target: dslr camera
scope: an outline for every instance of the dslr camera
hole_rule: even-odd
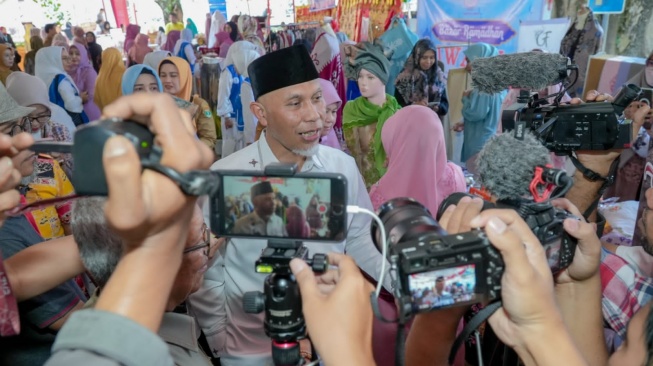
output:
[[[621,118],[624,109],[640,95],[641,89],[632,83],[624,86],[611,103],[587,103],[576,105],[545,104],[547,99],[539,99],[537,94],[526,91],[522,91],[516,103],[504,111],[502,117],[502,123],[504,130],[515,130],[515,136],[521,139],[526,130],[530,130],[549,150],[560,155],[564,155],[577,150],[598,150],[621,149],[628,147],[632,140],[632,126]],[[563,95],[559,94],[556,100]]]
[[[379,210],[379,216],[384,224],[389,246],[388,256],[398,275],[397,284],[401,311],[407,315],[450,307],[467,305],[499,298],[504,265],[501,255],[491,244],[481,230],[449,235],[431,215],[426,207],[411,198],[396,198],[385,203]],[[575,217],[565,211],[554,207],[548,202],[540,203],[523,201],[518,204],[496,204],[485,202],[483,209],[496,208],[508,208],[516,210],[527,223],[545,249],[549,266],[554,274],[560,272],[572,263],[577,241],[563,230],[563,220]],[[465,193],[454,193],[441,204],[438,217],[452,204],[469,195]],[[379,226],[373,223],[371,231],[376,247],[381,249]]]

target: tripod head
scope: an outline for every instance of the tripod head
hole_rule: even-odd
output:
[[[328,260],[326,254],[316,254],[310,260],[308,250],[301,241],[269,241],[267,247],[263,249],[261,256],[256,262],[255,269],[257,273],[269,273],[265,280],[263,292],[248,292],[243,295],[243,307],[245,312],[256,314],[265,311],[264,328],[266,335],[272,339],[272,356],[274,364],[278,366],[290,366],[301,365],[303,361],[300,355],[298,341],[306,337],[306,327],[302,311],[301,297],[298,286],[288,264],[294,258],[304,259],[316,273],[324,273],[328,268]]]

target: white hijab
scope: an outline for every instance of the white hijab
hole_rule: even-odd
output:
[[[211,18],[211,23],[209,33],[206,37],[208,41],[208,48],[215,48],[216,39],[215,35],[222,30],[227,21],[223,14],[219,11],[215,11]]]
[[[144,64],[151,67],[152,69],[156,70],[158,76],[159,69],[158,68],[161,61],[166,58],[173,55],[168,51],[162,50],[160,51],[156,51],[146,54],[144,58],[143,63]]]
[[[57,75],[62,74],[68,79],[75,89],[78,89],[71,77],[66,72],[63,65],[62,57],[63,47],[57,46],[43,47],[37,51],[35,59],[35,76],[42,80],[45,84],[48,90],[52,82]]]
[[[186,28],[180,32],[180,38],[176,43],[173,50],[174,55],[178,55],[181,47],[182,43],[187,42],[192,45],[192,41],[193,37],[192,32],[190,29]]]
[[[257,46],[248,41],[239,41],[232,44],[230,47],[224,62],[224,68],[230,65],[234,65],[237,71],[243,76],[248,77],[247,68],[251,62],[260,57]]]

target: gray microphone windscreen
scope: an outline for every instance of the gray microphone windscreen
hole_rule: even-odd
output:
[[[528,198],[532,197],[529,187],[534,175],[534,168],[539,165],[546,165],[551,163],[548,149],[541,144],[533,134],[529,132],[525,133],[523,141],[514,137],[514,131],[491,137],[479,153],[476,162],[480,184],[499,200],[510,199]]]
[[[471,62],[472,69],[471,73],[473,84],[479,91],[491,94],[497,93],[510,87],[515,88],[528,89],[534,91],[540,90],[547,86],[557,84],[563,81],[567,75],[568,58],[559,54],[536,52],[527,52],[506,55],[502,55],[486,58],[480,58]]]

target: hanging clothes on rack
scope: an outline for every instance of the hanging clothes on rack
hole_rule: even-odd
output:
[[[378,38],[377,42],[385,49],[392,52],[390,59],[390,71],[389,78],[390,82],[386,85],[386,93],[394,96],[395,86],[394,82],[403,69],[406,62],[414,46],[418,40],[418,35],[409,30],[403,18],[395,16],[390,26],[386,32]]]

